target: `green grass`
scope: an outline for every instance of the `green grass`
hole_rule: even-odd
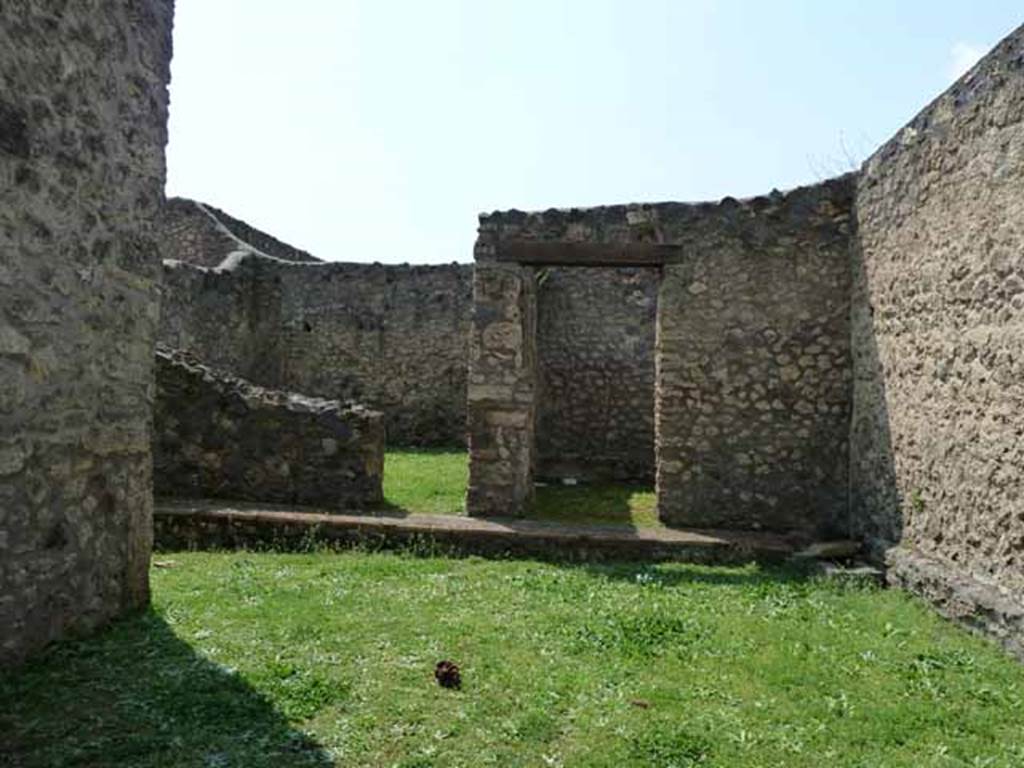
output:
[[[57,646],[14,678],[0,679],[0,766],[404,766],[588,766],[805,768],[1018,768],[1024,764],[1024,669],[986,642],[966,634],[900,592],[807,579],[792,571],[667,565],[575,566],[350,552],[341,554],[161,554],[174,565],[153,571],[154,609],[93,638]],[[433,665],[445,657],[462,666],[463,690],[442,690],[432,679]]]
[[[388,451],[385,456],[383,489],[386,504],[392,509],[417,514],[461,515],[465,513],[465,497],[468,480],[468,460],[466,451],[423,450],[408,450]]]
[[[622,524],[639,528],[660,526],[655,507],[656,495],[650,487],[633,485],[588,485],[566,486],[553,485],[537,487],[535,503],[529,514],[531,518],[567,523]]]
[[[465,515],[465,496],[468,479],[467,454],[463,451],[419,450],[394,450],[387,453],[385,459],[384,486],[385,503],[388,511],[421,514]],[[529,513],[530,518],[566,523],[622,524],[637,527],[655,527],[660,525],[655,512],[655,494],[649,487],[622,485],[587,485],[569,486],[549,485],[536,488],[536,501]]]

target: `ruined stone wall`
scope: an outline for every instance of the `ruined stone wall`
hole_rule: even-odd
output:
[[[152,494],[149,437],[154,342],[158,312],[159,250],[151,222],[162,202],[172,10],[170,0],[142,0],[132,3],[50,3],[17,0],[0,4],[0,666],[11,664],[67,632],[88,630],[148,602],[148,568],[152,534]]]
[[[159,221],[159,235],[161,239],[161,254],[164,259],[180,261],[206,267],[217,267],[238,248],[237,240],[194,201],[182,198],[170,198],[166,202]]]
[[[866,162],[858,190],[859,247],[854,264],[856,291],[853,319],[856,385],[852,433],[852,522],[856,531],[874,541],[877,551],[901,541],[900,551],[893,553],[893,577],[936,599],[950,613],[980,624],[991,621],[1008,631],[1010,610],[998,606],[1005,595],[1016,595],[1018,649],[1024,649],[1024,363],[1024,27],[1015,32]],[[949,585],[974,583],[974,591]],[[929,569],[920,564],[929,560],[942,566]]]
[[[205,212],[211,215],[233,235],[243,242],[260,252],[273,257],[288,261],[311,262],[318,263],[322,261],[304,250],[295,247],[278,239],[267,233],[262,231],[208,203],[198,203]]]
[[[537,475],[541,478],[577,477],[592,480],[637,481],[654,482],[654,452],[655,324],[659,271],[649,268],[554,267],[538,270],[537,303],[538,406],[536,430],[537,446]]]
[[[478,260],[473,275],[474,310],[470,335],[468,397],[468,413],[470,465],[466,504],[469,514],[481,516],[517,516],[528,508],[534,497],[533,473],[536,461],[535,427],[538,384],[536,339],[537,303],[537,276],[534,269],[514,264],[504,264],[493,261],[493,243],[484,233],[475,246]]]
[[[389,445],[459,445],[465,443],[466,376],[472,266],[466,265],[423,266],[419,267],[337,263],[295,264],[249,255],[226,270],[212,270],[178,264],[165,265],[165,307],[160,338],[172,347],[191,350],[203,361],[263,385],[331,399],[354,400],[384,412]]]
[[[286,264],[274,258],[260,258],[259,250],[279,259],[312,257],[251,228],[213,207],[178,197],[170,202],[161,228],[174,262],[166,264],[161,339],[175,348],[189,349],[210,365],[262,384],[329,398],[354,399],[384,411],[391,445],[463,445],[466,439],[466,383],[471,306],[472,265],[418,266],[338,263]],[[550,271],[537,298],[543,319],[538,340],[543,407],[537,424],[541,475],[653,480],[653,358],[656,276],[652,270],[599,270]]]
[[[850,274],[849,263],[855,178],[848,176],[819,185],[742,201],[729,198],[715,204],[666,203],[524,213],[516,211],[482,216],[477,246],[478,262],[506,269],[513,266],[500,261],[503,248],[552,253],[603,253],[608,260],[630,264],[630,249],[660,248],[666,259],[658,297],[656,404],[659,515],[669,524],[705,527],[834,530],[846,526],[848,482],[848,427],[851,404],[849,321]],[[511,342],[529,335],[523,330],[503,333],[504,347],[494,344],[481,371],[481,389],[505,379],[526,380],[519,361],[529,355]],[[488,410],[528,412],[526,404],[514,398],[508,402],[483,401],[476,421],[486,423]],[[499,314],[496,308],[478,323],[482,334]],[[500,484],[480,498],[498,498],[504,491]],[[543,395],[535,403],[544,412]],[[506,499],[505,508],[520,511]]]
[[[218,267],[233,254],[240,252],[258,252],[282,260],[308,262],[321,261],[307,252],[282,242],[213,206],[186,198],[175,197],[167,200],[159,221],[159,235],[161,239],[163,258],[208,267]]]
[[[382,501],[384,428],[381,415],[364,407],[258,387],[243,380],[214,371],[185,353],[161,347],[157,352],[153,455],[156,493],[164,496],[207,497],[311,505],[337,511],[375,505]]]
[[[853,180],[849,178],[741,204],[724,204],[709,214],[704,237],[690,240],[682,263],[666,266],[659,300],[658,357],[658,512],[665,522],[704,527],[806,529],[835,533],[845,530],[848,487],[848,427],[851,404],[851,373],[849,331],[849,258]]]

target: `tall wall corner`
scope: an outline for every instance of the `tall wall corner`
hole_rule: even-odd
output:
[[[150,441],[154,347],[159,311],[160,258],[154,220],[162,204],[173,3],[169,0],[141,0],[132,3],[64,4],[57,14],[50,3],[0,3],[0,666],[12,666],[68,633],[89,631],[126,612],[143,608],[149,601],[148,573],[152,536],[152,479]]]

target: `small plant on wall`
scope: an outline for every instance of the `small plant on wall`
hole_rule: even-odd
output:
[[[924,512],[925,506],[925,501],[923,497],[921,489],[914,489],[910,496],[910,503],[911,509],[916,516]]]

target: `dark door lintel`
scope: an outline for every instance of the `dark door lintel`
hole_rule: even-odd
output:
[[[529,265],[596,266],[614,267],[647,266],[658,266],[679,261],[681,257],[681,245],[650,243],[603,243],[560,241],[508,241],[499,243],[497,250],[497,261]]]

